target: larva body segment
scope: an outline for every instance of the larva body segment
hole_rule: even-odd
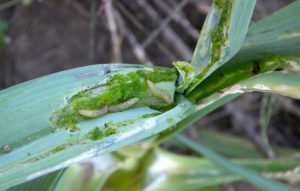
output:
[[[103,106],[101,109],[97,110],[80,110],[78,111],[80,115],[85,116],[83,117],[94,118],[99,117],[107,113],[109,110],[107,105]]]
[[[2,148],[2,152],[7,153],[11,151],[11,149],[9,145],[4,145]]]
[[[114,105],[109,106],[108,110],[112,112],[117,112],[125,110],[129,108],[135,104],[139,101],[139,98],[132,98],[122,103]]]
[[[163,101],[169,105],[173,103],[172,102],[171,98],[162,91],[157,88],[152,81],[148,80],[146,81],[149,88],[152,94],[157,97],[163,100]]]

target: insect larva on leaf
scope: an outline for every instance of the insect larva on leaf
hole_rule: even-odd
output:
[[[10,151],[11,149],[9,145],[5,145],[2,147],[2,151],[5,153],[11,152]]]
[[[98,110],[80,110],[78,111],[80,115],[85,116],[83,117],[94,118],[99,117],[107,113],[108,111],[108,107],[106,104],[105,106]]]
[[[157,97],[163,100],[163,101],[169,105],[173,103],[172,102],[171,98],[162,91],[157,88],[152,81],[148,80],[146,81],[149,88],[152,94]]]
[[[125,110],[129,108],[135,104],[139,101],[139,98],[132,98],[122,103],[114,105],[109,106],[109,111],[113,112],[117,112]]]

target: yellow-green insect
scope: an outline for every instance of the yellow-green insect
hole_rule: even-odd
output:
[[[2,151],[5,153],[11,152],[10,151],[11,149],[9,145],[5,145],[2,147]]]
[[[108,106],[108,105],[103,106],[101,109],[97,110],[78,110],[79,114],[85,117],[92,118],[94,118],[102,116],[109,112],[118,112],[123,111],[131,107],[137,103],[140,99],[136,97],[129,99],[122,103]],[[155,86],[155,85],[152,81],[148,80],[146,82],[149,88],[149,89],[153,95],[159,98],[169,105],[172,104],[172,99],[166,94]]]
[[[157,97],[161,99],[166,103],[169,105],[172,104],[172,99],[166,94],[162,91],[158,89],[152,81],[148,80],[146,82],[152,94]]]
[[[139,98],[132,98],[122,103],[114,105],[109,106],[109,111],[113,112],[117,112],[125,110],[136,104],[139,100]]]
[[[94,118],[99,117],[105,114],[109,111],[109,109],[107,105],[103,106],[101,109],[97,110],[80,110],[78,111],[80,115],[85,116],[83,117]]]
[[[99,117],[104,115],[108,112],[117,112],[125,110],[136,104],[139,100],[139,98],[132,98],[122,103],[108,106],[106,105],[101,108],[102,109],[96,110],[80,110],[78,111],[80,115],[85,116],[83,117],[94,118]]]

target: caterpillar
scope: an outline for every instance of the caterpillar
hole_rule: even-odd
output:
[[[107,105],[105,105],[105,106],[98,110],[80,110],[78,111],[80,115],[85,116],[83,117],[94,118],[99,117],[105,114],[109,111],[109,109]]]
[[[125,110],[129,108],[135,104],[139,101],[139,98],[132,98],[122,103],[114,105],[109,106],[105,105],[105,106],[98,110],[80,110],[78,111],[80,115],[85,116],[83,117],[94,118],[99,117],[105,114],[110,111],[111,112],[117,112]]]
[[[152,81],[148,80],[146,82],[152,94],[157,97],[161,99],[166,103],[169,105],[172,104],[172,101],[170,97],[156,87]]]
[[[108,110],[112,112],[117,112],[125,110],[129,108],[135,104],[139,101],[139,98],[132,98],[122,103],[114,105],[109,106]]]
[[[2,151],[5,153],[11,152],[10,151],[11,149],[9,145],[5,145],[2,147]]]

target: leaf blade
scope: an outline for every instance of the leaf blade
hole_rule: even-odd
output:
[[[238,87],[243,91],[249,92],[253,91],[268,92],[278,94],[285,96],[291,97],[296,99],[300,99],[300,75],[296,73],[286,73],[278,72],[274,72],[268,73],[257,76],[241,82],[236,85],[236,87]]]
[[[194,107],[192,103],[182,97],[177,106],[163,113],[161,113],[148,107],[139,107],[130,109],[124,112],[119,112],[108,114],[98,119],[81,122],[82,127],[79,132],[71,133],[66,130],[53,131],[53,129],[50,125],[49,118],[53,111],[62,105],[66,97],[75,93],[87,87],[101,83],[111,76],[104,71],[111,70],[116,73],[145,69],[145,71],[153,69],[138,65],[95,65],[66,71],[48,76],[21,84],[3,91],[1,91],[0,98],[1,111],[0,128],[0,139],[1,145],[9,145],[11,149],[9,152],[0,152],[0,183],[1,187],[6,188],[24,182],[97,155],[112,151],[123,146],[134,143],[157,133],[175,124],[190,114]],[[106,123],[113,121],[118,128],[118,132],[103,139],[91,141],[86,135],[96,126],[100,126],[104,128]],[[127,119],[132,121],[124,123]],[[156,116],[150,115],[156,112]]]
[[[300,1],[296,1],[278,11],[277,11],[271,15],[264,18],[253,24],[249,27],[249,31],[246,37],[242,47],[238,54],[233,58],[233,62],[239,61],[243,61],[251,59],[256,59],[266,55],[275,55],[298,57],[300,53],[300,16],[299,12],[300,6]]]
[[[181,71],[186,69],[177,65],[175,61],[175,65],[181,74],[186,72],[186,75],[182,76],[182,81],[177,90],[183,92],[186,88],[188,93],[214,71],[230,59],[239,50],[246,35],[254,7],[256,1],[252,0],[243,1],[239,0],[230,1],[232,0],[225,0],[223,1],[214,1],[214,2],[205,22],[195,49],[191,65],[194,66],[193,71]]]

